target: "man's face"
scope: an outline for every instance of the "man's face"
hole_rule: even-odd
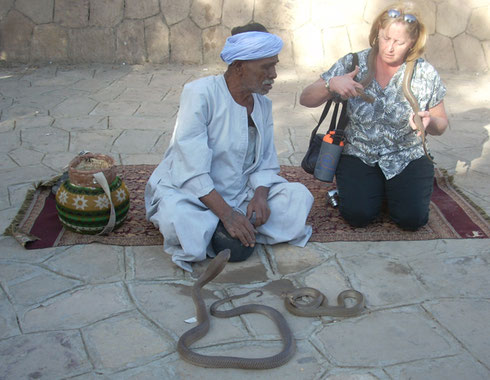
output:
[[[268,93],[272,89],[272,85],[277,75],[275,66],[279,62],[278,55],[272,57],[250,61],[244,61],[243,68],[243,74],[242,79],[243,87],[252,92],[264,95]]]

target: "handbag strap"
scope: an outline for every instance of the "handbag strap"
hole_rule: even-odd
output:
[[[309,146],[312,143],[320,126],[326,117],[333,101],[332,99],[331,99],[327,101],[327,102],[320,117],[319,121],[317,125],[312,131],[310,138],[310,141]],[[339,109],[338,108],[338,104],[336,104],[335,110]]]
[[[342,122],[342,124],[340,121],[345,119],[347,115],[347,100],[344,100],[341,102],[342,106],[342,110],[339,119],[339,121],[340,122],[336,123],[336,118],[337,114],[335,112],[333,116],[332,115],[332,120],[330,125],[329,132],[333,130],[337,130],[339,134],[341,131],[342,133],[345,128],[347,123],[346,122]],[[358,64],[359,63],[358,54],[356,53],[352,53],[353,57],[351,66],[349,72],[352,72]]]

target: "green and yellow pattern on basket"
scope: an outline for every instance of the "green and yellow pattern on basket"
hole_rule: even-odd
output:
[[[65,227],[76,232],[90,234],[95,234],[101,232],[108,223],[110,211],[110,201],[102,188],[98,188],[82,187],[71,184],[69,181],[65,181],[56,194],[56,206],[60,220]],[[116,214],[116,223],[114,228],[119,227],[126,218],[130,204],[129,192],[123,181],[117,177],[109,186]]]
[[[68,170],[69,179],[62,184],[58,190],[55,197],[58,216],[65,228],[83,234],[105,234],[120,226],[126,218],[130,207],[130,196],[129,191],[122,179],[116,175],[113,157],[92,153],[78,156],[70,162]]]

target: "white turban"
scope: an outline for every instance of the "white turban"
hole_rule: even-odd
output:
[[[283,42],[281,38],[271,33],[252,31],[250,32],[244,32],[228,37],[220,55],[223,61],[229,65],[236,60],[253,60],[271,57],[276,55],[282,50]]]

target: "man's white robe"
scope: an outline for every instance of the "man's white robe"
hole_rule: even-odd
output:
[[[193,271],[189,262],[205,260],[207,254],[211,256],[215,255],[210,246],[210,241],[219,221],[218,217],[198,199],[215,189],[231,207],[246,213],[247,206],[254,194],[255,189],[261,186],[270,187],[268,200],[271,216],[265,224],[257,228],[256,241],[267,245],[283,242],[301,246],[306,244],[312,233],[311,226],[306,226],[305,222],[313,202],[312,194],[301,184],[288,182],[278,175],[279,169],[273,138],[272,102],[265,96],[254,94],[254,107],[251,116],[257,129],[255,160],[250,168],[243,168],[248,146],[248,120],[246,108],[235,102],[228,89],[223,75],[202,78],[184,86],[180,102],[180,107],[172,139],[162,161],[152,174],[147,184],[145,192],[146,217],[159,228],[164,238],[164,250],[171,255],[173,262],[185,270]]]

